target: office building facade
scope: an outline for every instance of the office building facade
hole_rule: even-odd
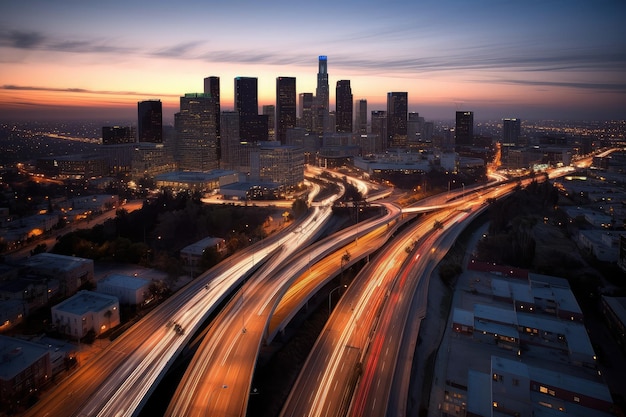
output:
[[[387,96],[387,148],[407,148],[407,125],[408,103],[408,92],[389,92]]]
[[[356,102],[355,117],[355,125],[354,123],[355,132],[359,134],[367,134],[367,99],[361,99]]]
[[[335,131],[338,133],[351,133],[353,130],[353,97],[349,80],[339,80],[336,85],[336,121],[335,119],[336,126]]]
[[[137,134],[139,142],[163,143],[162,111],[162,104],[160,100],[149,100],[147,101],[138,102],[138,117]]]
[[[286,135],[287,129],[296,128],[296,122],[297,105],[296,100],[296,78],[292,77],[277,77],[276,82],[276,109],[275,126],[276,140],[282,144],[286,144]]]
[[[328,77],[327,56],[318,56],[318,64],[317,83],[315,99],[314,124],[314,131],[319,134],[329,131],[329,88]]]
[[[503,144],[512,145],[519,145],[520,143],[521,122],[520,119],[514,118],[504,118],[503,121],[503,127],[502,140]]]
[[[239,115],[240,131],[241,139],[245,141],[255,142],[268,140],[268,116],[258,114],[258,82],[257,78],[249,77],[235,77],[235,110]]]
[[[472,146],[474,133],[473,134],[474,116],[473,112],[469,111],[456,111],[455,138],[455,147]]]
[[[177,159],[180,169],[184,171],[207,171],[219,168],[216,128],[216,121],[219,116],[215,114],[215,105],[211,94],[199,93],[189,93],[180,98],[180,112],[175,114],[175,124],[177,139]]]

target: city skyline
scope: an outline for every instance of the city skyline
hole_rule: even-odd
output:
[[[302,8],[283,1],[268,3],[233,2],[214,4],[191,1],[180,3],[155,3],[147,8],[144,2],[114,1],[99,5],[74,1],[53,2],[30,0],[0,6],[0,113],[3,119],[100,118],[135,120],[138,101],[162,100],[164,123],[171,124],[181,95],[203,91],[203,80],[210,76],[221,77],[221,110],[234,110],[233,81],[237,77],[258,77],[259,106],[276,104],[276,77],[294,77],[297,81],[297,94],[315,92],[318,55],[328,56],[328,80],[332,87],[340,80],[350,80],[354,100],[367,99],[369,111],[385,110],[387,93],[397,91],[408,92],[408,111],[416,111],[428,119],[453,119],[457,110],[473,111],[477,120],[505,118],[595,120],[623,119],[626,100],[626,31],[621,22],[626,13],[626,4],[618,0],[594,2],[578,1],[481,2],[479,6],[457,1],[435,2],[318,2],[315,7]],[[330,111],[335,111],[335,89],[330,87]]]

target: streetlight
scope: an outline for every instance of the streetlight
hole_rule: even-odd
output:
[[[328,298],[329,304],[329,316],[330,318],[331,310],[331,297],[333,292],[342,288],[347,288],[347,285],[343,284],[345,285],[341,285],[333,289],[329,292],[329,300]]]

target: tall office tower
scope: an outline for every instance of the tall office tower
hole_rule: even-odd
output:
[[[275,105],[262,105],[262,115],[266,116],[268,121],[268,140],[271,141],[277,140],[276,137],[276,132],[275,127],[276,123],[275,121],[277,113],[276,114],[276,109]]]
[[[519,145],[520,143],[521,122],[520,119],[514,118],[504,118],[503,121],[503,129],[502,140],[503,144],[515,145]]]
[[[457,111],[456,114],[455,137],[455,148],[462,146],[471,146],[473,143],[473,112],[469,111]]]
[[[222,157],[220,163],[221,168],[226,169],[236,169],[237,165],[238,151],[240,144],[239,121],[239,114],[235,111],[223,111],[220,118],[222,149]]]
[[[355,121],[355,132],[362,135],[367,133],[367,100],[361,99],[356,102]]]
[[[276,113],[275,124],[276,140],[285,146],[286,142],[286,135],[287,129],[294,128],[296,127],[296,115],[297,111],[296,96],[296,78],[292,77],[276,77]]]
[[[214,105],[215,107],[214,112],[216,116],[216,127],[218,159],[221,159],[221,120],[220,113],[221,115],[220,92],[220,78],[216,76],[212,76],[204,78],[204,94],[210,94],[214,101]]]
[[[338,80],[336,86],[336,132],[341,133],[352,133],[353,129],[353,97],[349,80]]]
[[[162,104],[160,100],[149,100],[147,101],[138,102],[138,141],[140,142],[163,143],[162,113]]]
[[[311,132],[313,129],[313,119],[314,97],[313,93],[299,93],[299,121],[298,126],[304,128],[307,132]]]
[[[408,92],[389,92],[387,95],[387,148],[407,148],[407,124],[408,102]]]
[[[136,142],[135,130],[133,127],[121,126],[103,126],[102,129],[102,133],[103,145],[127,144]]]
[[[240,133],[242,140],[254,142],[259,141],[266,141],[268,138],[268,117],[263,115],[258,115],[258,82],[257,78],[247,77],[235,77],[235,111],[239,113]]]
[[[374,148],[376,153],[381,152],[386,149],[387,127],[387,111],[371,111],[371,133],[377,136]]]
[[[175,126],[177,135],[178,155],[178,161],[180,169],[186,171],[207,171],[219,168],[219,163],[217,151],[217,140],[216,131],[217,117],[214,112],[215,108],[214,98],[209,93],[190,93],[180,98],[180,112],[175,114]]]
[[[314,125],[314,129],[316,133],[321,134],[330,130],[329,121],[329,89],[327,65],[327,56],[318,56],[318,68],[316,94],[315,98],[316,102],[315,106]]]
[[[423,135],[423,130],[424,118],[419,116],[419,113],[415,112],[408,112],[407,129],[407,141],[409,148],[423,149],[425,145]]]

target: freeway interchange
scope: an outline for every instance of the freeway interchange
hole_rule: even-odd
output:
[[[409,310],[425,311],[428,277],[465,225],[485,207],[485,200],[506,195],[516,184],[491,185],[434,197],[416,207],[402,209],[393,203],[379,203],[382,215],[338,232],[317,242],[319,234],[330,217],[335,196],[312,205],[307,217],[298,223],[234,255],[203,274],[152,311],[113,342],[96,357],[54,388],[27,412],[27,416],[136,416],[172,364],[198,330],[220,305],[225,305],[212,322],[165,412],[166,416],[245,416],[258,352],[263,344],[269,343],[311,296],[351,264],[361,259],[372,259],[346,290],[314,347],[282,411],[282,416],[383,415],[389,410],[402,410],[405,405],[408,380],[405,360],[411,360],[411,347],[417,337],[414,324],[409,318]],[[416,219],[418,212],[427,213]]]

